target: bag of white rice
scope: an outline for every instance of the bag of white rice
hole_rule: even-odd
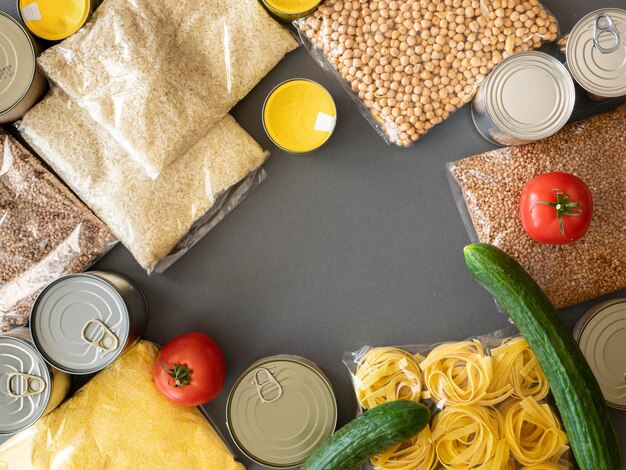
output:
[[[289,32],[273,20],[256,0],[107,0],[95,13],[90,23],[73,36],[45,52],[39,60],[44,71],[51,79],[88,111],[92,118],[105,127],[122,146],[146,171],[150,177],[156,178],[166,166],[186,152],[193,145],[270,71],[286,53],[296,48],[298,44]]]
[[[231,210],[260,179],[261,166],[268,154],[228,115],[223,118],[185,154],[166,168],[156,180],[149,178],[108,133],[91,119],[77,104],[56,88],[23,118],[19,129],[25,139],[90,208],[99,216],[149,273],[180,243],[181,249],[186,251]],[[246,187],[234,191],[234,198],[227,201],[219,198],[222,193],[231,196],[232,186],[242,184]],[[214,205],[221,209],[214,213]]]

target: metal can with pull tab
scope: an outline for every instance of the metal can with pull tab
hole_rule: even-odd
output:
[[[129,279],[116,273],[97,271],[68,275],[51,283],[40,293],[33,306],[30,322],[30,328],[33,341],[43,357],[49,364],[65,372],[78,375],[94,373],[106,367],[138,341],[145,327],[147,319],[147,306],[143,294]]]
[[[252,364],[236,382],[228,397],[226,415],[228,429],[235,443],[245,455],[259,464],[272,468],[291,468],[302,464],[315,449],[334,432],[337,419],[337,405],[330,381],[316,364],[302,357],[289,355],[279,355],[262,359]]]
[[[605,8],[589,13],[579,21],[568,35],[560,40],[561,50],[566,55],[566,65],[575,81],[588,92],[590,98],[600,101],[617,97],[626,96],[626,10],[615,8]]]
[[[40,418],[58,406],[68,394],[72,380],[70,375],[48,366],[33,344],[28,328],[19,328],[0,335],[0,436],[11,434],[24,430],[36,422]]]

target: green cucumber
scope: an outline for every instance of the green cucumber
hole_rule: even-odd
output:
[[[574,338],[558,317],[555,309],[541,289],[527,272],[511,257],[500,249],[488,244],[474,244],[465,247],[464,253],[467,266],[472,275],[504,308],[535,354],[545,374],[559,411],[575,457],[582,470],[619,470],[624,468],[617,437],[600,388],[591,369]]]
[[[300,470],[353,470],[357,468],[371,457],[418,434],[428,423],[430,419],[430,410],[422,404],[406,400],[399,400],[383,404],[366,412],[343,427],[318,447],[302,466]]]

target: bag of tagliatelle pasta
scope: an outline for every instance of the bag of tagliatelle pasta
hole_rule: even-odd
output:
[[[532,350],[513,326],[490,334],[465,340],[428,345],[416,345],[392,347],[364,347],[355,352],[346,353],[344,361],[350,372],[360,410],[364,411],[390,401],[404,399],[421,402],[430,407],[433,415],[429,424],[420,434],[373,457],[364,468],[380,470],[431,470],[449,468],[485,468],[496,470],[556,470],[573,468],[573,460],[568,440],[556,408],[552,403],[548,384],[540,365]]]

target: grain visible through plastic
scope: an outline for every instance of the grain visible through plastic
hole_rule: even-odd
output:
[[[166,168],[157,180],[150,179],[119,145],[74,102],[56,88],[24,117],[20,129],[24,137],[77,194],[87,204],[100,216],[144,268],[149,272],[168,254],[190,229],[213,205],[217,196],[244,178],[263,163],[268,154],[228,115],[221,120],[188,152]]]
[[[273,20],[256,0],[186,0],[173,2],[168,0],[108,0],[97,11],[88,25],[62,43],[46,51],[39,60],[44,72],[107,130],[146,171],[154,179],[172,162],[188,150],[271,70],[286,53],[297,47],[297,43],[288,31]]]
[[[495,244],[515,258],[532,276],[557,309],[594,298],[626,287],[626,152],[626,104],[613,111],[572,124],[548,139],[523,146],[504,148],[471,157],[449,164],[449,170],[460,188],[479,242]],[[522,189],[525,183],[537,175],[554,171],[572,173],[584,181],[591,191],[594,203],[593,218],[588,232],[581,240],[569,245],[557,246],[538,243],[529,238],[524,231],[519,217],[519,204]]]
[[[0,129],[0,142],[2,146],[0,153],[0,332],[25,324],[29,317],[32,304],[36,296],[48,283],[65,274],[83,271],[91,265],[114,244],[115,239],[103,223],[62,184],[33,156],[12,137]]]
[[[535,0],[372,0],[327,0],[316,12],[298,24],[302,36],[313,45],[313,56],[339,74],[342,82],[357,97],[365,108],[364,113],[387,140],[400,146],[408,146],[471,99],[477,87],[497,64],[513,53],[535,49],[544,42],[556,39],[558,31],[557,21]]]
[[[245,470],[244,466],[236,461],[228,447],[196,407],[183,407],[172,403],[158,391],[152,380],[152,371],[158,356],[158,346],[142,340],[127,353],[93,378],[71,398],[27,430],[20,433],[0,447],[0,468],[4,470],[58,469],[69,470],[102,469],[128,470],[173,468],[195,470]]]

